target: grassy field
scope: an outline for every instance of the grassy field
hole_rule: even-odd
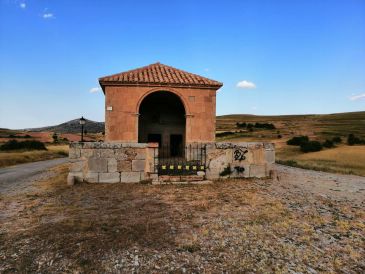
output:
[[[365,139],[365,112],[355,112],[351,113],[344,113],[324,115],[304,115],[270,116],[234,115],[221,116],[217,117],[217,132],[233,132],[233,135],[228,136],[216,139],[219,141],[231,141],[235,142],[256,141],[267,141],[275,143],[276,147],[276,158],[279,163],[310,169],[349,174],[355,174],[365,176],[365,146],[348,146],[345,144],[348,134],[352,133],[361,138]],[[310,153],[303,153],[296,147],[286,145],[286,141],[291,138],[300,135],[307,135],[313,140],[317,140],[321,142],[334,137],[341,137],[343,141],[338,147]],[[276,130],[268,130],[256,129],[252,132],[235,127],[237,122],[256,123],[274,123]]]
[[[276,154],[278,163],[309,169],[347,174],[352,174],[365,176],[365,146],[341,146],[316,152],[308,153],[301,153],[298,147],[291,147],[287,146],[278,149]]]
[[[62,157],[66,157],[68,154],[68,145],[47,145],[47,151],[42,150],[22,151],[12,151],[10,152],[0,151],[0,167],[12,166],[18,164],[38,161],[52,159]]]

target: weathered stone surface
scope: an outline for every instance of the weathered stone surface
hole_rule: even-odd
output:
[[[118,172],[109,172],[107,173],[99,173],[99,183],[119,183],[120,181],[120,173]]]
[[[81,172],[71,172],[67,175],[74,178],[73,181],[74,179],[74,183],[77,182],[82,182],[83,180],[83,173]]]
[[[132,171],[143,171],[145,170],[145,166],[146,162],[145,160],[132,160]]]
[[[266,177],[266,165],[264,164],[262,165],[250,165],[250,173],[249,177],[253,177],[260,178]]]
[[[72,159],[79,158],[81,153],[81,150],[78,148],[70,147],[69,152],[69,158]]]
[[[132,162],[127,160],[117,160],[117,171],[122,172],[127,172],[132,170]]]
[[[114,150],[112,149],[100,149],[100,156],[98,157],[105,158],[110,158],[114,157]]]
[[[98,183],[99,173],[93,172],[87,172],[85,177],[85,181],[89,183]]]
[[[154,181],[158,180],[158,174],[156,173],[150,173],[149,172],[148,177]]]
[[[71,186],[75,184],[75,178],[70,172],[67,177],[67,185]]]
[[[141,172],[121,172],[120,175],[121,175],[120,180],[123,183],[136,183],[140,181],[141,176]]]
[[[151,179],[150,174],[155,172],[155,165],[158,161],[157,157],[158,150],[150,147],[146,144],[124,143],[112,143],[89,142],[85,143],[72,143],[70,146],[70,173],[76,173],[79,180],[87,179],[96,183],[100,177],[97,173],[104,173],[103,178],[107,181],[116,181],[116,173],[121,172],[122,181],[127,182],[136,182],[147,179]],[[208,179],[216,179],[221,177],[220,173],[230,165],[231,173],[224,177],[261,177],[270,176],[273,169],[272,165],[275,161],[275,148],[273,144],[260,142],[246,143],[226,143],[206,143],[207,158],[206,161],[207,167],[205,177]],[[115,174],[107,177],[106,173]],[[153,181],[159,176],[154,175]]]
[[[85,162],[82,161],[77,161],[70,163],[70,172],[82,172],[83,167],[83,163]]]
[[[275,163],[275,151],[271,149],[265,149],[265,159],[266,163],[271,164]]]
[[[92,149],[82,149],[81,152],[81,157],[89,158],[94,156],[94,150]]]
[[[108,164],[108,170],[106,171],[111,172],[116,172],[118,171],[117,166],[117,160],[114,158],[109,158],[108,160],[107,158]]]
[[[147,148],[137,148],[139,149],[135,149],[136,153],[135,159],[138,160],[145,160],[146,158],[146,156]]]
[[[247,164],[242,164],[234,166],[231,167],[232,172],[230,176],[228,177],[233,178],[239,178],[244,177],[246,178],[250,176],[250,164],[246,163]]]
[[[123,148],[115,150],[115,157],[119,160],[132,160],[136,158],[137,154],[138,153],[134,150],[136,149],[128,148]]]
[[[88,161],[88,170],[92,172],[107,172],[107,159],[99,158],[89,158]]]

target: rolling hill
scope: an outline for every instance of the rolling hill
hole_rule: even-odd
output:
[[[75,119],[58,125],[36,128],[31,128],[25,129],[22,131],[37,132],[47,132],[68,133],[73,133],[77,134],[80,133],[80,128],[79,119]],[[86,122],[84,128],[89,133],[99,133],[104,132],[104,122],[98,122],[86,119]]]

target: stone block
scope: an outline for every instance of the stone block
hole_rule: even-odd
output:
[[[94,156],[94,149],[82,149],[81,152],[81,157],[90,158]]]
[[[266,160],[265,159],[265,152],[263,148],[261,147],[259,148],[252,149],[252,163],[255,165],[265,164]]]
[[[98,157],[105,158],[113,158],[114,156],[114,150],[112,149],[100,149],[100,156]]]
[[[115,152],[115,157],[119,160],[132,160],[136,158],[137,153],[134,148],[122,148],[120,149],[116,149]]]
[[[127,172],[132,171],[132,162],[128,160],[117,160],[117,171],[122,172]]]
[[[262,165],[250,165],[249,176],[250,177],[262,178],[266,177],[266,165],[264,164]]]
[[[271,164],[275,163],[275,151],[270,149],[265,149],[265,159],[266,163]]]
[[[273,177],[276,173],[275,165],[273,164],[266,164],[266,169],[265,176],[268,177],[273,178]]]
[[[146,161],[144,160],[132,160],[132,171],[144,171],[145,169]]]
[[[72,159],[80,158],[80,151],[82,151],[78,148],[70,147],[69,152],[69,158]]]
[[[146,155],[147,149],[145,148],[137,148],[139,149],[135,149],[136,153],[135,158],[137,160],[144,160],[146,159]]]
[[[113,172],[111,173],[99,173],[99,183],[119,183],[120,181],[120,173],[118,172]]]
[[[93,172],[88,172],[85,177],[85,181],[89,183],[97,183],[99,182],[98,177],[99,179],[99,173]]]
[[[141,172],[121,172],[120,175],[120,181],[123,183],[135,183],[140,182],[141,178]]]
[[[67,185],[71,186],[75,184],[75,177],[71,174],[69,173],[67,177]]]
[[[118,171],[117,164],[117,160],[114,158],[109,158],[108,160],[107,158],[108,166],[108,170],[106,171],[111,172],[116,172]]]
[[[88,161],[88,170],[92,172],[107,172],[107,159],[99,158],[89,158]]]
[[[85,162],[82,161],[74,161],[76,162],[71,162],[70,165],[70,171],[73,172],[82,172],[83,167],[83,163]]]

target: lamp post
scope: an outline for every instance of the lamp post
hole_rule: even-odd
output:
[[[81,142],[85,141],[83,140],[84,126],[85,122],[86,124],[86,119],[82,116],[79,121],[79,122],[81,126]]]

